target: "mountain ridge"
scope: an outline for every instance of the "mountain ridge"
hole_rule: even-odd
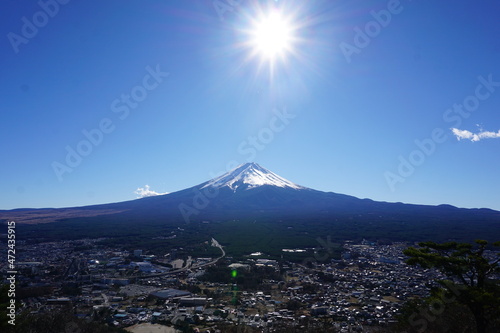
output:
[[[187,222],[208,219],[223,220],[249,217],[262,218],[293,218],[297,217],[308,218],[349,218],[355,216],[368,216],[374,220],[409,221],[418,218],[425,220],[440,220],[455,219],[462,220],[496,222],[500,221],[500,212],[487,208],[460,208],[446,204],[436,205],[424,205],[376,201],[333,192],[324,192],[298,185],[255,163],[244,163],[222,175],[189,188],[166,194],[120,202],[76,207],[4,210],[0,212],[0,221],[14,220],[20,223],[42,223],[79,218],[97,219],[101,216],[115,214],[119,218],[127,219],[127,214],[142,216],[146,218],[160,218],[170,221],[174,220]]]
[[[246,190],[265,185],[297,189],[307,189],[307,188],[296,184],[276,174],[254,162],[250,162],[241,164],[233,169],[222,175],[206,182],[206,185],[202,186],[202,189],[210,186],[219,188],[228,187],[235,191],[242,186],[244,190]]]

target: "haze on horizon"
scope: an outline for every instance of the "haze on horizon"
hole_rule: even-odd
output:
[[[36,2],[10,2],[0,13],[3,101],[0,114],[1,180],[0,209],[80,206],[129,200],[142,196],[173,192],[202,183],[244,162],[256,162],[292,182],[306,187],[380,201],[500,209],[498,166],[500,161],[500,85],[499,2],[458,0],[452,3],[402,0],[377,1],[323,0],[301,1],[240,1],[238,6],[226,1],[196,1],[88,2],[43,0]]]

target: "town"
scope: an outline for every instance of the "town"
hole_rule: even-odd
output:
[[[340,259],[322,257],[317,260],[307,259],[301,262],[293,262],[267,259],[265,253],[253,252],[239,261],[225,254],[224,248],[213,238],[209,245],[220,249],[220,256],[213,258],[180,257],[175,249],[160,257],[139,249],[132,252],[100,245],[102,238],[31,244],[18,243],[17,270],[19,312],[40,313],[49,312],[57,308],[70,307],[76,317],[83,319],[98,318],[111,326],[132,329],[148,324],[166,325],[180,329],[190,327],[205,332],[214,332],[222,325],[244,325],[260,331],[272,332],[274,328],[286,326],[294,327],[324,325],[325,318],[331,318],[331,325],[341,332],[371,332],[373,328],[391,324],[406,300],[427,296],[435,280],[442,277],[437,271],[407,265],[402,251],[411,244],[397,243],[383,246],[366,240],[358,244],[348,241],[343,244],[343,251]],[[318,249],[283,249],[284,252],[314,252]]]

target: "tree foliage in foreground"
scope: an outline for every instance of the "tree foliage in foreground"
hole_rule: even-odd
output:
[[[450,333],[452,330],[451,326],[467,318],[472,318],[471,329],[475,329],[476,333],[495,332],[500,332],[500,286],[497,278],[500,273],[500,253],[497,252],[495,257],[487,257],[485,252],[488,246],[488,241],[478,240],[474,244],[450,242],[440,244],[432,242],[419,243],[419,248],[411,247],[405,250],[404,254],[410,257],[406,262],[411,265],[418,265],[424,268],[436,268],[448,278],[437,282],[442,286],[431,291],[431,297],[414,307],[415,311],[407,316],[407,320],[416,331],[423,332],[440,322],[444,322],[441,331],[446,328]],[[495,242],[492,247],[500,247],[500,242]],[[461,327],[469,325],[465,321]]]
[[[6,333],[10,332],[35,333],[128,333],[124,329],[112,327],[97,321],[89,321],[76,318],[73,314],[73,310],[71,307],[56,309],[52,311],[43,313],[21,313],[16,315],[15,326],[8,326],[0,331]]]

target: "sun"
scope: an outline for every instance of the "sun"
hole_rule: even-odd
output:
[[[274,61],[278,57],[283,58],[292,51],[294,39],[294,28],[289,19],[285,18],[279,11],[275,10],[265,15],[263,14],[257,19],[252,22],[252,26],[249,32],[250,37],[249,44],[252,47],[254,55],[258,55],[264,60]]]
[[[247,68],[252,71],[255,78],[263,78],[263,74],[268,73],[269,82],[275,83],[279,79],[285,79],[300,65],[308,65],[308,61],[304,46],[310,44],[310,40],[306,38],[310,21],[304,14],[304,5],[290,6],[282,2],[272,4],[263,5],[257,4],[252,5],[243,13],[235,26],[235,43],[231,44],[230,51],[235,51],[240,57],[237,70]]]

